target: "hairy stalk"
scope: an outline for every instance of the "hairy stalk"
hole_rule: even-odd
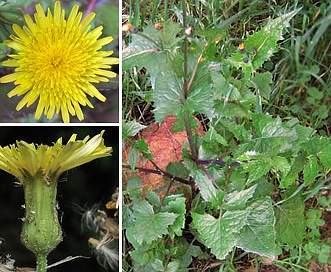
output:
[[[37,272],[46,272],[47,270],[47,255],[45,254],[39,254],[36,256],[37,260]]]

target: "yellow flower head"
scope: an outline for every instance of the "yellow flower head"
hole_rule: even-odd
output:
[[[69,15],[68,19],[65,18],[65,10],[61,9],[60,1],[56,1],[53,15],[49,8],[46,16],[40,4],[36,5],[35,23],[27,13],[25,19],[27,25],[22,28],[15,23],[12,28],[17,35],[10,35],[11,40],[3,42],[8,46],[14,49],[19,53],[9,55],[12,59],[3,62],[3,66],[16,67],[14,73],[4,76],[0,79],[1,83],[15,82],[16,87],[8,93],[9,97],[25,95],[15,108],[20,111],[25,105],[29,108],[39,97],[35,118],[39,119],[43,112],[48,119],[61,112],[64,123],[70,121],[69,113],[73,116],[77,115],[79,120],[83,120],[84,116],[80,105],[94,108],[87,96],[95,97],[103,102],[107,99],[90,83],[108,82],[107,77],[116,77],[115,73],[108,70],[112,64],[118,64],[118,58],[109,57],[114,51],[98,51],[105,45],[110,43],[114,38],[106,37],[98,40],[102,33],[102,25],[89,32],[95,13],[90,14],[82,21],[82,13],[78,11],[78,5],[74,6]]]
[[[1,169],[13,175],[19,180],[21,184],[24,184],[25,180],[35,176],[39,173],[41,173],[46,183],[52,181],[57,181],[58,177],[65,171],[76,167],[91,161],[95,159],[110,156],[113,148],[104,146],[103,131],[100,133],[89,140],[89,136],[85,137],[84,140],[76,140],[76,134],[73,134],[66,145],[62,145],[62,138],[58,139],[54,146],[30,144],[23,141],[18,141],[10,146],[0,147],[0,169]]]

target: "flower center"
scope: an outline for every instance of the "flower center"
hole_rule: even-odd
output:
[[[50,58],[50,65],[55,68],[59,68],[60,66],[63,62],[62,58],[60,57],[62,56],[54,56]]]

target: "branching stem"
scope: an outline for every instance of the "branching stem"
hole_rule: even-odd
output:
[[[135,169],[141,172],[156,174],[166,177],[170,179],[184,184],[189,185],[193,182],[188,180],[178,177],[174,176],[171,174],[160,169],[150,169],[138,167],[135,168]],[[123,168],[131,169],[129,165],[123,165]]]

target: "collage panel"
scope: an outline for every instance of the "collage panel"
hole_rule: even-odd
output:
[[[67,123],[71,122],[104,123],[119,123],[119,67],[119,5],[118,0],[101,1],[49,1],[45,0],[37,1],[31,0],[25,1],[17,0],[2,3],[0,7],[0,59],[2,63],[0,70],[0,123]]]
[[[36,261],[38,265],[38,272],[46,271],[46,257],[47,259],[47,270],[56,271],[118,271],[119,253],[119,213],[118,209],[119,183],[119,126],[22,126],[18,129],[14,126],[1,126],[0,131],[0,203],[0,271],[6,272],[13,271],[35,271]]]
[[[330,22],[331,8],[330,1],[208,1],[200,0],[144,1],[122,0],[122,74],[123,116],[122,131],[123,143],[122,218],[123,248],[122,271],[257,271],[331,271],[331,183],[330,179],[331,159],[330,117],[331,63]]]
[[[5,123],[0,128],[0,171],[1,179],[0,194],[0,272],[19,271],[118,271],[120,267],[120,216],[119,199],[121,183],[120,166],[121,149],[120,138],[120,64],[120,48],[119,22],[120,4],[118,0],[97,1],[93,0],[70,1],[62,0],[14,0],[0,2],[0,123]],[[21,123],[44,123],[26,126]],[[61,125],[57,123],[76,123]]]

